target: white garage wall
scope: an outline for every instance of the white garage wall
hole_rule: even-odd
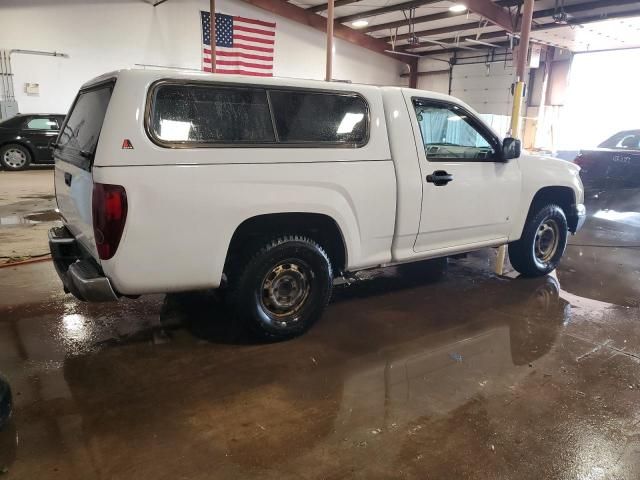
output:
[[[419,72],[435,72],[428,75],[418,77],[418,82],[417,86],[419,89],[428,90],[444,94],[448,94],[449,84],[449,73],[441,71],[447,70],[450,66],[445,62],[426,57],[419,60],[418,69]]]
[[[132,67],[137,63],[200,69],[201,40],[199,11],[208,9],[209,2],[205,0],[169,0],[156,8],[140,0],[0,0],[0,48],[56,51],[68,54],[69,59],[28,55],[13,55],[14,84],[20,112],[66,112],[80,85],[92,77],[113,70]],[[252,17],[277,22],[274,72],[276,76],[323,79],[325,60],[325,35],[319,31],[271,14],[237,0],[217,0],[217,10],[222,13]],[[398,75],[408,69],[403,63],[338,39],[335,44],[334,78],[363,83],[398,85],[407,83]],[[39,96],[29,96],[24,93],[25,82],[41,84]]]

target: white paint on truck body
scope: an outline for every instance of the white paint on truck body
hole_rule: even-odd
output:
[[[417,97],[448,102],[475,114],[472,109],[455,98],[432,92],[398,88],[275,78],[253,78],[155,70],[125,70],[101,76],[84,87],[111,77],[117,79],[100,135],[91,174],[94,182],[119,185],[126,189],[128,211],[125,228],[117,252],[111,259],[98,262],[118,293],[132,295],[219,287],[230,242],[235,230],[246,220],[259,215],[292,212],[323,214],[333,219],[340,230],[346,249],[346,270],[356,270],[462,252],[519,239],[532,198],[541,187],[555,185],[566,186],[574,190],[577,204],[582,202],[582,187],[573,164],[525,156],[506,162],[428,162],[410,99]],[[272,146],[265,148],[237,146],[230,148],[166,148],[153,142],[144,128],[150,86],[160,80],[274,87],[355,93],[367,100],[370,116],[369,142],[359,148],[305,147]],[[453,172],[455,181],[447,187],[437,187],[425,181],[426,174],[439,169]],[[60,192],[57,199],[65,217],[73,209]],[[74,234],[75,216],[67,217],[67,225]],[[123,139],[130,140],[134,149],[122,149]]]

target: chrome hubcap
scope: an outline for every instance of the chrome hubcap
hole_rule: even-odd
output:
[[[13,168],[19,168],[23,166],[26,162],[27,158],[23,151],[13,148],[6,150],[3,157],[5,163],[9,166]]]
[[[538,228],[535,239],[535,255],[538,260],[544,263],[549,262],[553,257],[558,249],[559,241],[559,229],[555,220],[549,219],[543,222]]]
[[[284,262],[279,264],[267,273],[262,282],[261,295],[261,302],[263,307],[271,314],[275,316],[285,316],[293,314],[300,310],[308,297],[310,289],[308,278],[307,269],[303,266],[293,262]]]

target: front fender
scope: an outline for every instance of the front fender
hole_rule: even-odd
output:
[[[541,189],[548,187],[559,187],[571,189],[574,197],[573,204],[584,204],[584,189],[579,176],[579,167],[566,161],[554,158],[524,154],[518,159],[522,173],[522,188],[520,200],[520,205],[514,218],[513,226],[509,236],[509,241],[514,241],[520,238],[531,206],[534,198]]]

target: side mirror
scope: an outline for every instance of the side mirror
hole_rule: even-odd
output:
[[[510,137],[508,137],[503,140],[502,149],[502,159],[505,161],[519,157],[521,153],[521,140]]]

